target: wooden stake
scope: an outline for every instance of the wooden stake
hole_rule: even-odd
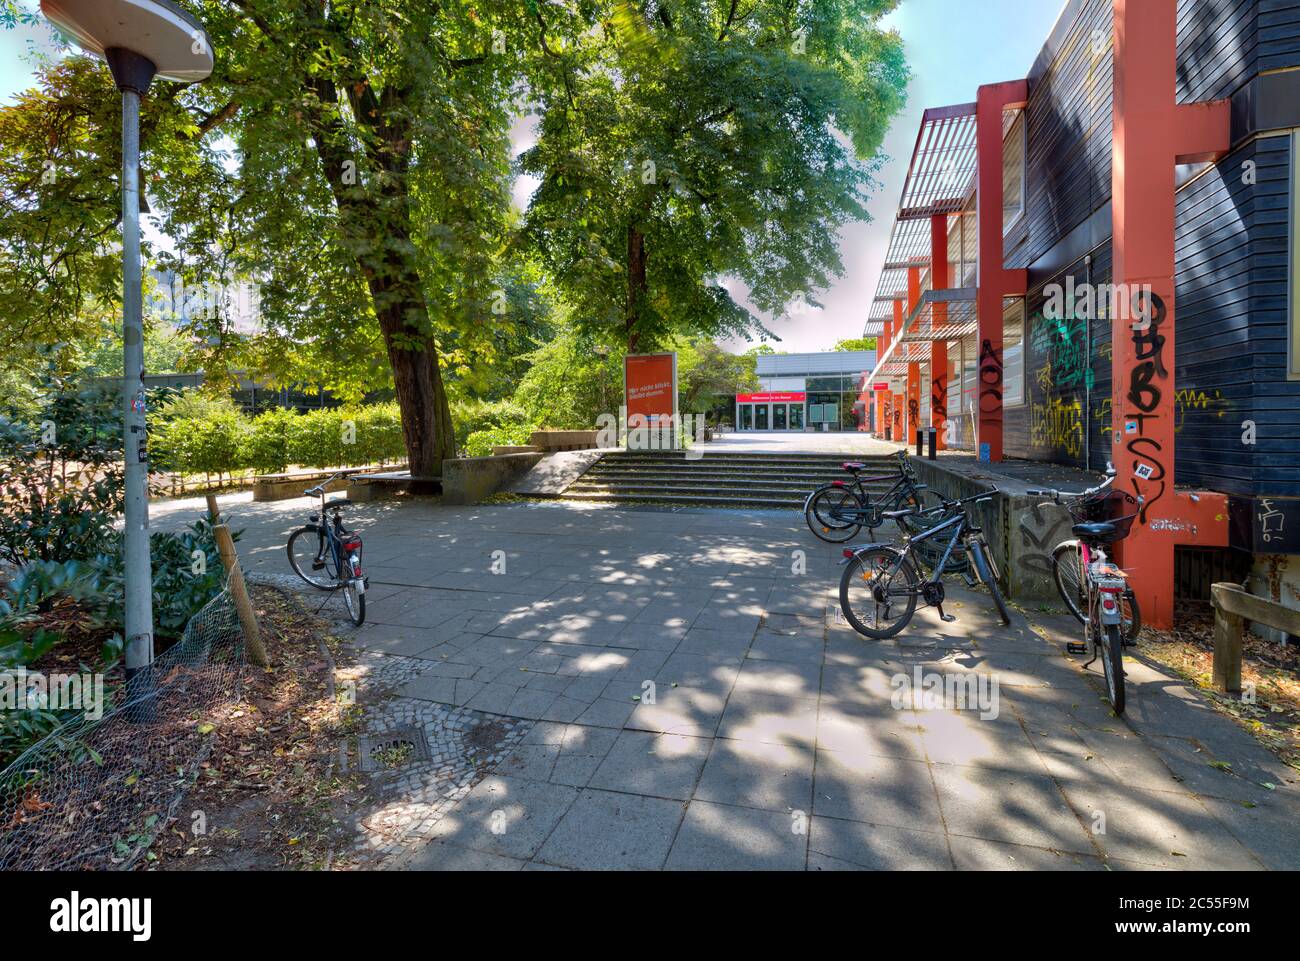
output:
[[[262,644],[256,618],[243,577],[233,539],[227,526],[223,524],[216,524],[213,529],[223,565],[227,571],[230,589],[240,621],[250,661],[259,667],[269,666],[269,660]]]
[[[217,502],[216,494],[207,494],[205,497],[207,505],[210,523],[215,526],[221,522],[219,508]]]

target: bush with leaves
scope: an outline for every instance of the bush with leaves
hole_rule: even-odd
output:
[[[18,566],[34,560],[67,560],[91,557],[105,548],[123,504],[123,468],[121,462],[120,416],[109,398],[95,391],[75,390],[53,379],[42,393],[40,420],[34,423],[18,417],[16,411],[0,409],[0,558]]]
[[[535,423],[529,412],[520,404],[510,400],[504,400],[492,402],[471,400],[453,404],[452,412],[458,450],[467,450],[468,441],[471,435],[479,432],[504,429],[527,430],[531,432]]]
[[[494,446],[517,446],[526,445],[530,439],[532,430],[528,425],[485,429],[470,434],[464,447],[465,457],[480,457],[492,455]]]
[[[284,408],[273,408],[260,414],[253,419],[249,429],[242,435],[243,449],[240,460],[258,473],[279,473],[285,471],[289,463],[290,437],[299,416],[292,410]]]

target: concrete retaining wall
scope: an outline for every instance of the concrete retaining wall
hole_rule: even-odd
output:
[[[529,445],[547,451],[592,449],[597,447],[598,432],[594,430],[538,430],[531,434]]]
[[[519,453],[499,456],[443,460],[442,465],[443,503],[450,505],[464,505],[476,503],[486,497],[501,490],[539,462],[544,455],[540,453]]]
[[[996,489],[1000,492],[992,503],[972,507],[973,514],[984,529],[1001,571],[1003,588],[1007,597],[1025,606],[1064,610],[1052,574],[1051,554],[1056,545],[1071,537],[1072,518],[1064,508],[1044,503],[1043,497],[1030,497],[1025,493],[1031,486],[984,469],[961,471],[945,466],[941,458],[934,461],[912,457],[910,461],[922,483],[949,497],[963,498]]]

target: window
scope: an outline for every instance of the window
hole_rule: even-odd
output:
[[[1003,359],[1004,369],[1003,402],[1004,406],[1017,406],[1024,403],[1024,301],[1019,299],[1004,307]]]
[[[1025,207],[1025,174],[1026,132],[1023,112],[1021,112],[1013,123],[1004,142],[1003,181],[1004,234],[1023,216]]]
[[[1289,289],[1290,315],[1290,342],[1288,374],[1291,379],[1300,379],[1300,129],[1292,133],[1291,168],[1292,177],[1291,188],[1290,284]]]

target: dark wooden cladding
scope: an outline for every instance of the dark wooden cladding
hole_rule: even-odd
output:
[[[1241,143],[1217,165],[1201,171],[1183,170],[1177,204],[1176,374],[1177,482],[1241,495],[1300,496],[1300,381],[1287,380],[1289,216],[1293,158],[1286,131],[1268,131]],[[1078,259],[1060,275],[1046,279],[1043,267],[1079,255],[1064,239],[1110,202],[1112,99],[1111,0],[1071,0],[1067,13],[1031,72],[1027,124],[1026,212],[1005,240],[1008,267],[1036,267],[1038,287],[1026,298],[1024,404],[1005,409],[1006,454],[1100,468],[1111,458],[1111,321],[1046,321],[1042,281],[1086,283],[1089,269]],[[1261,72],[1300,67],[1300,0],[1180,0],[1178,98],[1184,102],[1232,97]],[[1097,284],[1111,282],[1110,244],[1106,241],[1092,251],[1091,280]],[[1259,438],[1254,446],[1241,442],[1251,423]]]

